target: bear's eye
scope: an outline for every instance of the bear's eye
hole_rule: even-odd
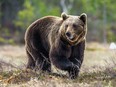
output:
[[[65,28],[69,27],[67,26],[69,25],[65,25]]]
[[[73,28],[77,28],[78,26],[79,25],[73,24]]]

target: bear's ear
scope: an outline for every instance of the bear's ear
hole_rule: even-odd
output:
[[[84,13],[82,13],[79,18],[80,18],[80,21],[81,19],[84,23],[85,25],[87,22],[87,15]]]
[[[62,20],[66,20],[68,17],[68,15],[67,14],[63,12],[61,15],[61,17],[64,19]]]

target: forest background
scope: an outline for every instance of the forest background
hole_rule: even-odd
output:
[[[0,44],[24,44],[24,35],[27,28],[30,24],[41,17],[49,15],[60,16],[62,12],[66,12],[68,14],[75,15],[79,15],[82,13],[86,13],[88,17],[88,27],[87,42],[91,42],[92,41],[104,43],[115,42],[116,40],[116,1],[114,0],[0,0]]]

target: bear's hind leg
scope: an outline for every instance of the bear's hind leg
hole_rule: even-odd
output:
[[[42,71],[47,72],[51,72],[51,64],[49,58],[45,56],[45,55],[40,52],[39,51],[38,59],[37,57],[36,64],[36,69]]]
[[[50,62],[48,53],[44,50],[44,47],[43,49],[40,43],[38,46],[38,47],[33,48],[32,46],[31,48],[29,47],[30,46],[26,47],[27,51],[28,61],[27,68],[28,68],[41,71],[47,72],[51,72],[51,63]],[[38,49],[35,49],[36,48]]]
[[[28,58],[28,62],[26,68],[29,69],[34,69],[35,67],[35,61],[34,61],[32,56],[30,55],[28,51],[26,51]]]

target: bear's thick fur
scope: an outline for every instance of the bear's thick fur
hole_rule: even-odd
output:
[[[68,71],[70,78],[75,78],[78,76],[79,70],[83,61],[85,45],[85,41],[87,29],[87,17],[85,13],[81,14],[80,16],[76,16],[68,15],[62,12],[61,17],[51,16],[47,16],[39,19],[32,23],[28,28],[25,34],[25,42],[26,52],[28,57],[28,61],[27,68],[34,69],[36,69],[44,71],[51,72],[51,63],[58,68],[65,71]]]

